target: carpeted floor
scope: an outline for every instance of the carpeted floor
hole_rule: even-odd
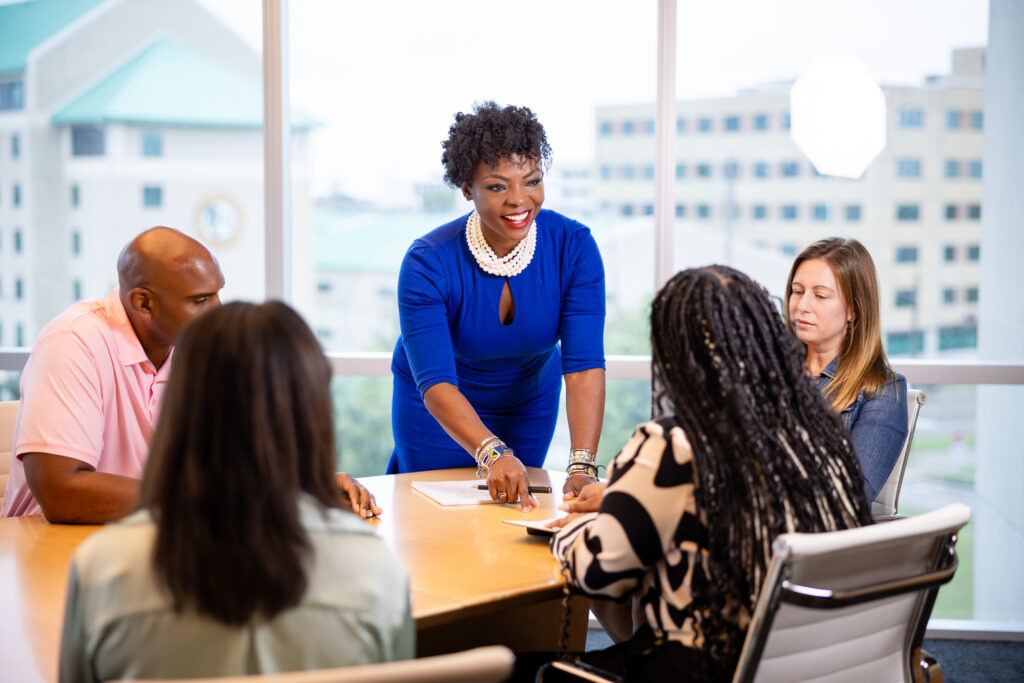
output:
[[[1014,642],[952,640],[925,640],[923,648],[929,652],[940,662],[946,683],[998,683],[1024,680],[1024,643]],[[587,650],[609,647],[613,643],[603,630],[595,630],[588,631]]]
[[[1024,643],[1014,642],[952,640],[926,640],[923,648],[930,653],[940,662],[946,683],[1007,682],[1024,680]]]

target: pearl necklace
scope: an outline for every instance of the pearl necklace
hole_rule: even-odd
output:
[[[536,221],[532,222],[525,237],[505,256],[498,258],[484,237],[478,212],[473,211],[467,220],[466,229],[466,237],[469,248],[480,268],[487,273],[501,277],[510,278],[522,272],[530,263],[534,255],[536,244]]]

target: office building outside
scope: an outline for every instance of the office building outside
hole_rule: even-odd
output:
[[[859,180],[820,176],[790,137],[789,82],[744,91],[727,98],[679,101],[677,115],[675,210],[677,229],[700,228],[718,233],[727,242],[726,255],[741,246],[766,248],[791,258],[811,242],[827,236],[853,237],[864,243],[874,257],[880,281],[883,334],[890,355],[973,355],[976,350],[981,226],[984,48],[953,51],[951,74],[929,78],[921,87],[883,86],[887,112],[887,145]],[[654,104],[600,107],[597,112],[593,199],[598,207],[630,217],[654,213]],[[785,281],[764,283],[780,295]]]
[[[121,247],[139,231],[155,225],[172,225],[209,245],[228,279],[224,298],[264,298],[264,230],[261,56],[195,0],[35,0],[0,6],[0,346],[30,346],[42,326],[74,300],[104,296],[116,283],[115,261]],[[303,114],[293,114],[294,259],[294,290],[297,307],[307,309],[313,298],[311,215],[307,167],[309,130],[317,123]]]

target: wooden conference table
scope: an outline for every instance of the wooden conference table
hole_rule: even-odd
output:
[[[530,468],[530,484],[551,484],[553,494],[537,494],[541,506],[523,514],[517,505],[492,505],[443,507],[410,488],[411,481],[440,481],[475,478],[473,468],[360,478],[384,510],[381,517],[370,521],[409,570],[413,615],[417,623],[418,655],[445,653],[484,644],[503,643],[515,650],[555,649],[563,623],[562,584],[558,566],[550,554],[546,538],[528,535],[524,528],[502,523],[504,519],[545,519],[556,515],[565,473]],[[74,549],[100,526],[49,525],[40,515],[0,520],[0,680],[22,682],[55,680],[69,562]],[[580,650],[585,646],[588,601],[573,598],[569,647]]]

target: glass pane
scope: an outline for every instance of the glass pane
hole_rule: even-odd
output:
[[[598,465],[605,467],[614,458],[632,435],[637,425],[649,420],[651,416],[651,383],[647,380],[608,380],[606,388],[605,412],[597,458]],[[561,409],[557,427],[544,467],[563,471],[567,464],[570,447],[569,435],[565,415],[565,394],[563,385]],[[601,476],[607,476],[606,470],[601,470]]]
[[[19,385],[21,372],[0,371],[0,401],[20,400],[20,390]],[[9,448],[11,444],[1,444],[5,448]]]
[[[199,3],[186,3],[170,12],[137,11],[132,3],[68,2],[0,3],[0,44],[5,46],[0,87],[0,344],[31,346],[42,326],[78,298],[103,298],[117,283],[115,262],[122,247],[140,231],[156,225],[173,226],[207,243],[219,260],[227,281],[224,298],[260,299],[263,295],[262,67],[258,37],[251,43]],[[237,17],[260,27],[260,3],[232,3]],[[81,17],[101,4],[105,7],[82,22]]]
[[[472,209],[461,193],[444,185],[440,147],[456,112],[469,112],[475,102],[487,100],[531,107],[545,127],[554,160],[545,178],[545,206],[589,225],[599,244],[607,272],[609,336],[620,315],[631,321],[649,300],[652,278],[636,276],[650,271],[653,244],[649,238],[634,239],[637,230],[649,232],[653,210],[652,159],[654,144],[652,112],[624,104],[655,97],[656,4],[647,2],[634,6],[606,0],[578,4],[525,0],[515,6],[516,17],[543,17],[542,25],[509,27],[508,7],[461,0],[427,4],[412,1],[392,3],[291,2],[291,93],[296,107],[316,119],[308,144],[308,163],[294,168],[295,231],[311,231],[314,248],[309,267],[314,326],[328,350],[348,351],[391,350],[398,335],[396,288],[399,265],[412,240]],[[618,145],[617,137],[627,135],[643,152],[604,169],[596,163],[601,147]],[[307,215],[300,216],[301,183],[307,183],[314,201]],[[604,182],[630,185],[616,198],[597,191]],[[507,44],[495,38],[508,29],[516,38]],[[610,336],[608,352],[622,352]],[[388,31],[367,31],[366,26],[388,26]],[[296,293],[308,284],[295,280]]]
[[[392,384],[390,377],[336,376],[332,381],[338,454],[338,468],[355,476],[373,476],[384,472],[393,447],[390,417]],[[650,382],[645,380],[610,380],[607,384],[607,396],[605,416],[597,462],[605,467],[631,436],[636,426],[650,418]],[[563,385],[559,422],[544,467],[563,470],[568,461],[569,437],[565,415],[564,389]]]
[[[354,476],[371,476],[383,474],[394,445],[390,421],[392,382],[390,377],[335,376],[332,381],[338,458],[338,469]]]
[[[678,177],[676,187],[676,266],[726,262],[761,280],[775,294],[781,294],[793,255],[815,240],[835,235],[860,239],[874,256],[881,285],[883,338],[921,338],[922,345],[899,343],[894,350],[915,355],[974,355],[979,304],[962,295],[952,302],[944,301],[943,287],[965,290],[979,286],[979,268],[964,258],[943,260],[944,245],[963,250],[980,241],[980,205],[982,189],[983,106],[988,3],[983,0],[950,4],[943,21],[934,21],[934,8],[923,2],[819,3],[807,0],[778,4],[738,0],[704,6],[679,5],[677,29],[677,163],[684,167],[708,168],[709,172]],[[855,57],[884,93],[885,145],[855,180],[819,173],[814,147],[790,129],[790,88],[821,58],[839,54]],[[622,156],[639,157],[643,152],[623,136],[597,163],[614,167]],[[860,119],[851,114],[847,129],[862,126],[870,117],[864,112]],[[917,259],[901,258],[896,246],[916,249]],[[916,298],[898,295],[917,289]],[[655,111],[650,99],[642,112]],[[942,327],[958,328],[943,335]]]
[[[971,385],[930,385],[913,387],[926,392],[927,402],[921,408],[899,498],[899,514],[912,515],[939,508],[953,502],[965,503],[977,512],[978,502],[974,485],[977,462],[977,431],[976,414],[978,387]],[[970,619],[973,615],[973,582],[975,559],[974,532],[979,522],[977,514],[960,537],[957,546],[960,564],[953,582],[941,590],[933,614],[936,618]]]
[[[0,317],[4,344],[31,346],[40,329],[77,297],[104,297],[117,283],[116,261],[121,248],[140,231],[154,225],[172,225],[206,242],[220,261],[227,280],[224,298],[261,299],[263,291],[262,102],[260,50],[199,5],[190,3],[171,12],[136,12],[127,3],[109,6],[86,22],[77,19],[100,2],[0,4],[0,44],[16,46],[5,53],[0,122]],[[228,230],[223,220],[210,220],[209,207],[217,201],[235,217]],[[238,8],[259,22],[259,5]],[[154,156],[153,136],[160,136],[160,155]]]

